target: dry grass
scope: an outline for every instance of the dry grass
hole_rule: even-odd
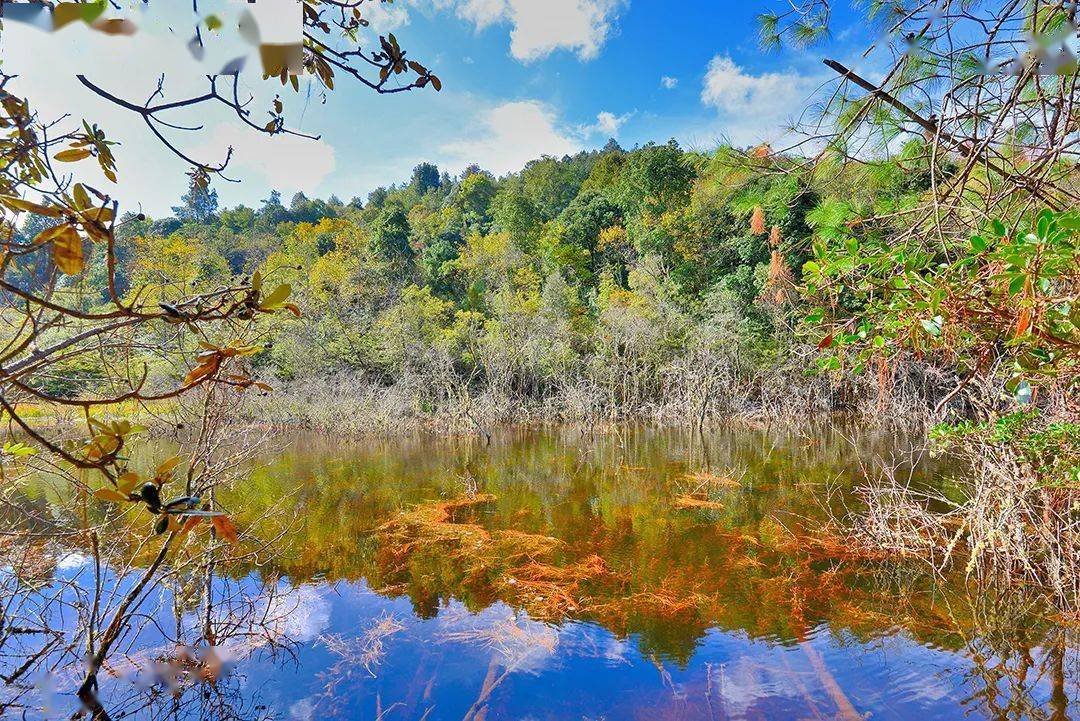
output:
[[[254,399],[244,408],[245,420],[256,423],[326,430],[339,435],[381,435],[421,430],[455,434],[486,433],[502,425],[555,423],[588,425],[639,422],[668,426],[720,426],[735,418],[794,423],[838,412],[856,416],[863,424],[920,423],[951,380],[914,361],[897,362],[875,374],[840,378],[804,372],[818,352],[814,346],[790,346],[779,364],[750,366],[717,350],[702,350],[696,346],[658,364],[644,363],[615,368],[610,362],[586,359],[562,376],[513,385],[500,384],[496,373],[485,383],[455,376],[442,366],[426,369],[405,369],[390,383],[348,372],[286,381],[270,380],[276,392]]]
[[[961,563],[966,575],[983,583],[1024,584],[1041,591],[1067,616],[1080,617],[1080,490],[1068,487],[1048,488],[1042,485],[1036,472],[1007,449],[999,446],[979,445],[968,450],[970,468],[952,494],[917,489],[894,469],[886,469],[860,492],[864,507],[850,518],[850,542],[863,548],[926,560],[939,574]]]
[[[358,667],[363,669],[373,679],[376,675],[375,668],[380,664],[385,655],[385,640],[406,628],[397,617],[391,614],[384,614],[360,635],[354,638],[347,639],[339,635],[324,635],[318,640],[340,659],[326,675],[328,679],[332,676],[349,675]]]
[[[673,503],[674,508],[685,509],[723,510],[724,506],[721,502],[698,498],[686,495],[681,495],[674,498]]]

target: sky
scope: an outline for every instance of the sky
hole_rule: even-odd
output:
[[[168,131],[171,139],[186,152],[209,164],[221,159],[229,145],[235,149],[227,174],[241,182],[213,181],[223,205],[255,205],[275,188],[287,199],[299,190],[311,197],[363,197],[375,187],[406,180],[415,165],[426,160],[455,175],[472,162],[498,175],[518,170],[530,159],[601,147],[612,137],[625,147],[673,138],[690,149],[707,150],[724,141],[745,147],[763,142],[783,145],[786,127],[832,77],[820,60],[828,55],[860,68],[860,53],[873,38],[850,6],[834,6],[831,36],[822,44],[806,50],[762,51],[757,38],[756,14],[783,0],[683,0],[677,4],[654,0],[400,0],[368,9],[373,34],[394,32],[404,49],[442,78],[443,91],[427,89],[382,96],[342,76],[324,102],[316,83],[304,77],[298,94],[262,79],[253,61],[244,69],[242,86],[256,97],[252,107],[268,108],[275,93],[282,92],[288,126],[319,137],[315,140],[258,134],[224,112],[203,109],[170,117],[177,124],[201,127],[197,132]],[[205,89],[205,73],[223,64],[236,45],[212,39],[202,65],[185,49],[193,26],[188,3],[152,0],[144,11],[141,1],[110,15],[130,18],[140,29],[132,37],[109,36],[71,25],[51,35],[24,23],[5,22],[2,40],[3,71],[18,76],[9,89],[29,98],[44,119],[66,113],[98,123],[115,141],[121,181],[111,191],[127,209],[140,209],[155,218],[167,213],[186,189],[185,165],[153,137],[140,117],[97,98],[75,81],[78,72],[119,96],[141,102],[153,92],[162,74],[168,101]],[[201,14],[218,13],[228,21],[238,9],[236,0],[202,0]],[[84,179],[99,188],[109,184],[88,165]]]

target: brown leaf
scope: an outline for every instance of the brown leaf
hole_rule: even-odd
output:
[[[212,516],[211,521],[214,529],[219,536],[230,543],[236,543],[238,540],[238,532],[235,525],[228,516]]]
[[[763,208],[760,206],[755,206],[751,217],[750,230],[753,235],[762,235],[765,231],[765,218]]]
[[[1023,308],[1018,315],[1015,332],[1015,337],[1022,337],[1027,333],[1031,326],[1032,316],[1032,312],[1031,308]]]
[[[129,500],[126,495],[116,490],[109,488],[102,488],[94,491],[93,495],[97,498],[101,500],[113,502],[125,502]]]
[[[107,35],[123,35],[127,36],[134,35],[137,29],[136,25],[129,20],[121,18],[113,18],[109,19],[101,19],[93,23],[91,27]]]
[[[138,483],[140,479],[138,473],[129,471],[120,475],[117,480],[117,487],[120,492],[125,493],[130,493]]]
[[[202,517],[196,516],[188,516],[180,529],[180,535],[182,536],[187,534],[201,522]]]
[[[819,342],[818,347],[819,350],[823,350],[832,346],[834,339],[833,334],[828,334]]]
[[[193,368],[185,377],[184,382],[186,386],[195,383],[203,378],[211,375],[217,371],[220,365],[220,355],[214,353],[210,358]]]

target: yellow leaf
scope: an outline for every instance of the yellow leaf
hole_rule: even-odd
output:
[[[60,270],[67,275],[76,275],[82,272],[84,267],[84,259],[81,236],[68,225],[65,230],[52,240],[52,259]]]
[[[140,479],[138,473],[129,471],[120,475],[117,480],[117,488],[123,493],[130,493],[138,483]]]
[[[126,495],[116,490],[109,488],[102,488],[94,491],[93,495],[100,500],[115,502],[126,502],[130,500]]]
[[[82,211],[82,215],[86,218],[102,223],[109,223],[113,218],[113,211],[111,208],[103,207],[95,207]]]
[[[286,299],[290,296],[292,289],[289,283],[284,283],[279,285],[261,301],[260,308],[267,310],[274,309],[283,304]]]
[[[86,158],[91,155],[91,151],[84,148],[72,148],[61,151],[54,156],[57,161],[64,162],[75,162]]]
[[[45,229],[36,235],[33,241],[34,245],[43,244],[50,241],[71,227],[65,223]]]
[[[73,187],[73,194],[76,204],[77,209],[83,209],[91,207],[91,201],[88,193],[82,184],[76,183]]]
[[[169,473],[181,463],[182,459],[180,456],[173,456],[161,463],[157,469],[156,476],[160,478]]]
[[[29,212],[50,217],[61,217],[62,211],[60,208],[45,206],[15,197],[9,196],[0,196],[0,202],[13,210]]]
[[[83,20],[83,15],[79,3],[71,2],[63,2],[57,4],[53,10],[53,29],[58,30],[68,24],[77,20]]]

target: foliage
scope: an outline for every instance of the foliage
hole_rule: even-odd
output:
[[[1047,421],[1039,410],[1033,409],[1009,414],[992,421],[977,422],[966,420],[953,424],[938,424],[931,429],[930,437],[942,451],[963,443],[980,443],[992,446],[1007,446],[1015,449],[1017,456],[1032,467],[1044,487],[1080,488],[1080,424],[1066,421]]]
[[[819,225],[814,260],[807,262],[803,269],[809,295],[820,305],[807,319],[823,328],[821,345],[834,353],[821,361],[826,365],[842,357],[858,367],[865,367],[875,355],[887,356],[904,351],[938,356],[970,375],[1003,361],[1009,367],[1015,389],[1021,381],[1037,383],[1076,376],[1080,353],[1080,249],[1077,244],[1080,219],[1075,213],[1042,212],[1019,229],[1010,231],[1000,219],[992,222],[985,233],[973,235],[965,242],[941,243],[927,247],[921,238],[905,240],[875,232],[854,232],[820,217],[810,219]]]

